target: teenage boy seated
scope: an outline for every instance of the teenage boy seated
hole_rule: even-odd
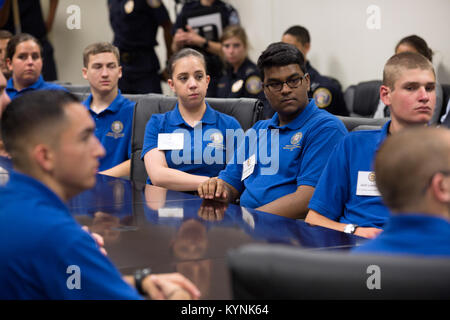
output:
[[[83,77],[89,81],[91,91],[91,95],[82,103],[87,107],[95,122],[96,126],[95,134],[106,150],[106,156],[100,160],[100,173],[107,175],[118,177],[128,177],[130,173],[131,138],[133,113],[135,103],[122,96],[118,87],[118,82],[122,75],[122,70],[119,64],[119,52],[117,48],[111,44],[106,42],[90,44],[83,52],[83,58],[84,68],[82,69]]]
[[[216,178],[212,178],[202,183],[197,189],[201,198],[233,201],[239,197],[241,206],[247,207],[292,218],[304,218],[307,212],[307,206],[326,162],[335,145],[343,138],[347,131],[341,121],[329,113],[318,108],[313,99],[308,99],[310,79],[306,71],[303,54],[293,45],[279,42],[271,44],[259,57],[258,64],[262,76],[265,96],[276,113],[271,119],[260,121],[247,131],[245,139],[240,145],[233,158]]]
[[[351,132],[335,149],[329,159],[314,193],[309,205],[310,210],[305,220],[308,223],[358,235],[363,237],[372,238],[379,234],[390,214],[387,208],[382,201],[375,183],[375,175],[373,171],[374,156],[382,143],[388,135],[394,134],[406,127],[417,126],[425,126],[430,120],[433,114],[436,99],[435,90],[436,79],[433,67],[429,60],[417,53],[405,52],[393,56],[386,63],[383,74],[383,83],[380,89],[380,97],[384,104],[390,107],[391,120],[380,130]]]

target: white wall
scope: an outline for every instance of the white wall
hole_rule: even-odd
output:
[[[450,43],[449,39],[450,23],[448,16],[450,12],[450,0],[413,1],[409,0],[307,0],[228,0],[239,12],[242,24],[246,29],[251,43],[250,57],[255,61],[270,42],[279,41],[283,32],[291,25],[300,24],[308,29],[312,39],[310,52],[308,57],[314,67],[324,74],[330,75],[340,80],[344,88],[351,84],[366,80],[380,79],[384,63],[393,54],[394,48],[399,39],[410,34],[416,34],[424,38],[436,53],[433,59],[440,83],[450,83]],[[82,50],[89,44],[96,41],[112,41],[112,32],[109,24],[106,0],[60,0],[53,30],[50,36],[55,48],[56,56],[60,79],[78,84],[87,83],[81,78]],[[81,30],[70,30],[65,26],[69,15],[66,11],[70,5],[78,5],[81,10]],[[375,5],[379,8],[380,18],[380,29],[369,30],[366,24],[374,16],[366,11],[370,5]],[[161,29],[158,35],[159,45],[157,51],[161,62],[165,61],[165,50]],[[163,0],[173,20],[175,19],[174,0]],[[44,8],[49,0],[42,0]],[[163,91],[170,93],[166,86]]]

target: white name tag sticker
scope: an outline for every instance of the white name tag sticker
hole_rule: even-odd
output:
[[[179,150],[183,149],[184,143],[184,134],[182,133],[161,133],[159,134],[158,135],[158,149],[161,150]]]
[[[370,171],[358,171],[358,175],[357,186],[356,195],[361,196],[380,196],[380,194],[377,188],[375,181],[375,176],[374,172]]]
[[[248,159],[244,161],[243,166],[242,176],[241,181],[242,181],[252,174],[254,170],[256,162],[256,158],[254,153],[253,155],[248,158]]]

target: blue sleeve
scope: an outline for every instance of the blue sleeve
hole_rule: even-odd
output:
[[[337,221],[342,214],[349,194],[349,188],[350,182],[348,161],[347,156],[348,154],[345,146],[348,139],[344,139],[341,143],[338,144],[330,156],[323,172],[316,187],[314,194],[309,203],[309,208],[332,220]]]
[[[144,138],[143,147],[141,155],[141,159],[143,159],[146,153],[151,150],[158,147],[158,134],[160,133],[161,123],[163,119],[162,118],[160,114],[154,114],[147,123],[145,131]]]
[[[345,130],[335,127],[326,126],[315,134],[308,137],[310,141],[305,145],[305,149],[303,151],[304,156],[302,158],[297,179],[297,186],[306,185],[315,187],[319,179],[331,153],[338,142],[340,142],[345,135]]]
[[[237,140],[235,140],[235,150],[233,151],[233,155],[225,168],[220,172],[218,177],[234,187],[240,194],[244,191],[244,183],[245,182],[241,181],[243,168],[242,163],[238,163],[239,159],[238,160],[238,155],[246,155],[246,146],[245,139],[237,146]],[[236,119],[234,124],[237,126],[235,129],[242,129]],[[244,158],[239,160],[245,160]]]
[[[46,272],[47,276],[43,275],[44,279],[52,281],[47,281],[43,284],[46,288],[45,292],[49,294],[51,299],[79,299],[88,300],[92,299],[125,300],[133,300],[142,299],[135,289],[128,285],[122,278],[120,273],[107,257],[100,252],[95,242],[89,234],[80,228],[78,224],[74,223],[54,231],[52,241],[46,241],[48,244],[42,258],[48,261],[47,268],[41,268],[40,272]],[[78,274],[78,287],[76,287]],[[52,274],[51,278],[48,274]]]

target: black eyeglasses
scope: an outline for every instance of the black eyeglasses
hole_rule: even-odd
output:
[[[301,85],[302,84],[302,80],[305,79],[308,74],[307,72],[304,76],[300,77],[295,77],[283,82],[281,81],[273,81],[263,85],[272,91],[281,91],[285,83],[289,88],[294,89]]]

